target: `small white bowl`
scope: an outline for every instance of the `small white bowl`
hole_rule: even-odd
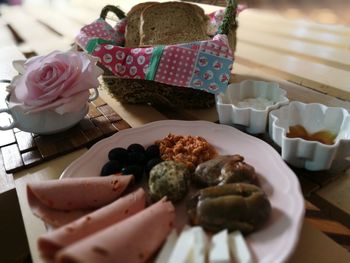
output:
[[[274,142],[281,147],[282,157],[285,161],[294,166],[303,168],[314,171],[321,170],[326,170],[330,168],[334,160],[339,160],[347,158],[350,154],[350,115],[347,109],[335,107],[328,107],[324,105],[316,103],[306,104],[297,101],[293,101],[288,105],[270,112],[269,119],[269,133]],[[320,131],[326,131],[335,135],[334,144],[329,145],[321,143],[317,141],[311,141],[300,138],[290,138],[286,136],[290,126],[300,125],[304,127],[310,135],[311,134]]]
[[[263,133],[266,131],[268,114],[271,110],[279,108],[282,105],[288,104],[289,100],[286,96],[286,91],[280,88],[278,83],[250,80],[243,81],[243,82],[229,85],[225,93],[218,94],[216,97],[216,105],[220,123],[230,125],[243,125],[248,133],[255,134]],[[245,100],[252,100],[256,102],[261,101],[269,102],[269,105],[260,105],[256,104],[253,106],[245,102]]]
[[[12,122],[7,126],[0,126],[0,130],[8,130],[13,128],[17,128],[23,131],[39,134],[43,135],[56,133],[61,132],[68,129],[72,127],[80,121],[88,112],[88,104],[86,103],[82,109],[76,112],[62,114],[62,115],[50,110],[44,110],[39,112],[27,114],[23,112],[20,108],[14,108],[10,109],[8,108],[0,109],[0,113],[5,112],[12,116]]]
[[[85,117],[89,110],[88,102],[95,100],[99,95],[97,88],[93,89],[95,91],[89,98],[87,102],[83,105],[81,109],[75,112],[71,112],[63,114],[60,114],[54,111],[50,110],[43,110],[38,112],[32,113],[27,113],[19,107],[9,107],[11,94],[8,94],[5,101],[8,107],[0,109],[0,113],[6,113],[10,115],[12,119],[9,125],[5,126],[0,125],[0,131],[9,130],[13,128],[17,128],[23,131],[44,135],[48,134],[52,134],[64,131],[72,127]]]

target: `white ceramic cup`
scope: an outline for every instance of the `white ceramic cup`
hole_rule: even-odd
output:
[[[60,132],[70,128],[76,124],[85,117],[89,110],[88,103],[94,100],[99,96],[98,89],[94,87],[94,92],[90,96],[87,102],[82,109],[76,112],[72,112],[63,114],[60,114],[51,110],[45,110],[38,112],[26,114],[21,108],[17,107],[11,108],[6,108],[0,109],[0,113],[6,113],[12,116],[12,120],[8,126],[0,126],[0,130],[8,130],[13,128],[17,128],[23,131],[29,132],[37,134],[50,134]],[[6,99],[7,106],[9,104],[9,100],[10,94],[9,94]]]

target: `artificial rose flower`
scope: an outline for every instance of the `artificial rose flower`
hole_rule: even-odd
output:
[[[52,110],[62,114],[69,112],[78,111],[82,109],[90,96],[89,89],[96,88],[99,86],[98,77],[104,72],[96,65],[97,59],[83,52],[70,51],[64,52],[55,51],[45,56],[38,56],[31,58],[26,61],[15,61],[14,66],[19,73],[13,80],[9,87],[11,95],[10,100],[10,107],[13,106],[21,107],[27,113],[31,113],[46,110]]]

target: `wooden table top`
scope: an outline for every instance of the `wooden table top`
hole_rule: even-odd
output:
[[[350,27],[338,25],[324,25],[304,20],[291,20],[272,12],[249,9],[241,13],[239,17],[238,42],[232,82],[239,82],[246,79],[258,79],[277,82],[286,90],[290,100],[296,100],[308,103],[317,102],[350,110]],[[64,4],[59,1],[51,1],[51,5],[0,6],[0,79],[10,79],[17,74],[12,65],[12,61],[35,55],[44,55],[54,50],[68,50],[80,28],[97,18],[102,7],[111,1],[74,0]],[[307,263],[312,262],[350,262],[350,201],[350,165],[346,163],[334,171],[316,172],[312,173],[302,169],[294,169],[302,187],[306,203],[306,214],[298,245],[289,262]],[[44,224],[32,214],[28,206],[25,187],[28,182],[52,179],[57,179],[68,165],[89,149],[85,146],[77,147],[71,151],[46,159],[41,155],[42,163],[25,166],[21,171],[10,174],[6,173],[6,165],[15,165],[12,157],[8,157],[15,147],[19,155],[27,155],[30,150],[40,148],[40,144],[36,145],[37,141],[31,134],[26,134],[18,130],[0,131],[1,160],[0,176],[0,207],[5,210],[18,204],[22,218],[33,262],[42,262],[39,256],[36,243],[38,236],[46,231]],[[170,111],[145,105],[122,104],[111,97],[105,89],[100,87],[100,98],[120,119],[115,119],[110,124],[116,129],[106,130],[106,126],[100,127],[94,121],[90,122],[99,132],[117,132],[123,126],[115,126],[121,120],[134,128],[153,121],[170,119],[219,121],[215,108],[199,110],[182,110]],[[98,105],[88,113],[91,118],[109,118]],[[128,11],[134,4],[145,1],[129,0],[118,3],[123,10]],[[4,107],[5,90],[6,84],[0,82],[0,106]],[[217,6],[201,5],[207,13],[222,8]],[[12,192],[18,195],[5,204],[5,193]],[[19,139],[26,148],[21,148],[14,142]],[[49,141],[44,144],[49,146],[54,143]],[[19,253],[14,249],[8,249],[14,253]],[[33,145],[28,145],[28,137]],[[8,240],[3,235],[0,240]],[[2,223],[0,219],[0,233]],[[267,140],[263,135],[261,139]]]

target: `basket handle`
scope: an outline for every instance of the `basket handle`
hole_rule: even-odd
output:
[[[108,12],[112,12],[113,13],[120,19],[122,19],[126,17],[125,13],[120,9],[116,6],[111,5],[107,5],[101,10],[100,17],[104,20],[105,20],[108,13]]]
[[[223,21],[218,31],[219,34],[223,34],[228,35],[229,32],[232,27],[237,27],[236,15],[237,11],[237,4],[236,0],[226,0],[227,4],[227,7],[226,7],[224,16]]]

